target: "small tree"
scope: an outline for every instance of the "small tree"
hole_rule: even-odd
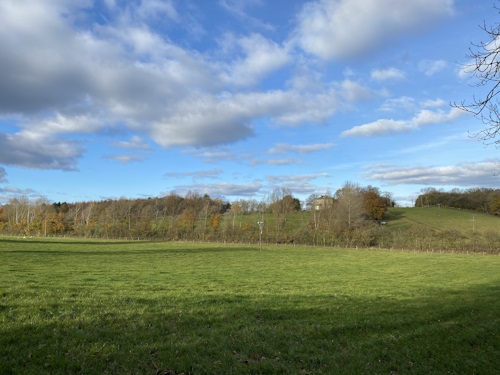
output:
[[[492,213],[495,215],[500,215],[500,196],[498,196],[496,200],[491,204],[490,209],[491,213]]]
[[[387,207],[383,200],[376,192],[372,191],[368,191],[363,194],[363,205],[366,212],[371,219],[377,220],[381,220],[384,214],[387,210]]]
[[[268,210],[273,214],[276,230],[277,239],[285,237],[285,227],[289,213],[296,209],[297,205],[295,200],[292,196],[290,191],[284,187],[276,187],[270,195],[268,199],[269,203]],[[299,204],[299,210],[300,208],[300,201]]]
[[[346,182],[341,189],[337,190],[335,194],[336,202],[335,201],[334,213],[337,221],[340,225],[342,227],[350,229],[359,225],[363,220],[365,213],[363,205],[363,197],[359,186],[351,182]]]

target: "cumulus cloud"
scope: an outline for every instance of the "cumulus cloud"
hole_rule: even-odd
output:
[[[392,185],[403,184],[415,184],[431,186],[462,186],[466,187],[483,186],[498,186],[500,177],[494,174],[498,167],[498,161],[492,160],[483,160],[485,161],[463,163],[454,165],[436,166],[426,166],[406,167],[390,165],[378,165],[370,166],[366,175],[367,179],[387,183]]]
[[[11,165],[20,166],[37,169],[52,169],[73,170],[77,170],[77,159],[83,154],[83,148],[79,142],[56,137],[49,137],[41,138],[36,136],[32,137],[28,134],[24,133],[20,133],[12,135],[0,133],[0,163],[7,165]]]
[[[36,1],[17,2],[6,0],[0,4],[0,13],[3,21],[0,26],[0,112],[9,115],[21,113],[29,120],[34,120],[29,116],[46,116],[43,120],[37,119],[43,126],[31,126],[33,132],[58,133],[90,132],[120,123],[136,130],[142,130],[149,121],[161,117],[169,101],[175,101],[179,96],[195,87],[199,89],[213,84],[211,69],[203,60],[163,39],[146,27],[129,24],[115,26],[111,23],[94,29],[75,29],[70,17],[61,17],[62,13],[79,16],[84,11],[82,2],[69,3],[49,2],[42,4]],[[163,3],[151,1],[141,3],[144,9],[158,9]]]
[[[280,68],[291,59],[286,49],[258,34],[253,34],[242,38],[236,42],[244,54],[244,57],[237,59],[227,66],[226,71],[222,75],[222,79],[226,84],[235,85],[254,85],[271,72]]]
[[[64,138],[59,134],[82,134],[96,132],[102,128],[101,123],[95,118],[87,116],[67,116],[57,113],[51,118],[37,120],[38,116],[33,117],[30,121],[21,122],[22,130],[14,134],[0,134],[0,162],[5,164],[38,169],[52,169],[77,170],[77,161],[82,155],[85,149],[81,142]]]
[[[277,123],[284,125],[298,125],[306,121],[320,123],[337,111],[340,106],[335,91],[304,97],[301,93],[294,91],[274,90],[265,92],[233,93],[226,92],[221,95],[203,94],[194,95],[178,103],[172,110],[170,115],[152,123],[150,127],[150,135],[159,144],[165,147],[174,146],[208,146],[233,143],[253,136],[252,120],[263,117],[269,117]]]
[[[450,122],[465,114],[464,112],[456,108],[453,108],[447,113],[441,110],[437,111],[433,111],[425,109],[421,110],[410,120],[379,119],[373,122],[357,126],[354,127],[341,133],[341,137],[349,137],[353,136],[366,137],[371,137],[397,133],[403,133],[418,129],[433,124]]]
[[[443,18],[454,14],[454,0],[428,0],[410,1],[388,0],[317,0],[305,4],[298,16],[298,23],[295,38],[295,42],[307,52],[326,60],[349,58],[366,54],[379,46],[404,34],[410,32],[425,30],[432,24]]]
[[[136,135],[131,140],[111,143],[114,147],[145,150],[149,147],[142,137],[147,136],[162,147],[211,146],[234,143],[254,136],[254,121],[265,116],[275,124],[297,126],[302,124],[323,123],[336,112],[345,108],[347,103],[372,97],[371,91],[361,83],[349,80],[317,86],[313,91],[303,90],[304,86],[292,84],[290,88],[267,91],[236,91],[243,86],[250,88],[274,72],[293,62],[289,43],[278,44],[258,34],[230,38],[231,57],[224,60],[215,53],[204,54],[175,44],[166,36],[145,21],[151,17],[165,17],[180,27],[185,24],[185,13],[176,9],[182,4],[171,1],[147,0],[121,7],[117,1],[105,0],[105,22],[98,24],[87,18],[94,6],[92,2],[82,1],[68,2],[27,0],[22,2],[6,0],[0,3],[2,21],[0,28],[0,116],[15,118],[20,131],[14,136],[3,136],[2,143],[20,140],[13,149],[16,157],[3,155],[3,159],[21,166],[72,169],[84,148],[84,144],[63,139],[62,135],[104,133],[123,127]],[[257,4],[225,0],[219,4],[233,11]],[[123,162],[141,159],[136,155],[109,155]],[[35,138],[42,144],[53,144],[54,148],[24,149],[20,147],[34,147]],[[27,155],[37,155],[42,152],[44,156],[37,161]]]
[[[232,143],[252,136],[254,132],[248,121],[253,117],[248,103],[241,102],[236,98],[232,97],[220,99],[210,95],[199,95],[179,103],[169,116],[164,117],[158,121],[154,121],[151,125],[150,134],[155,141],[164,147],[175,146],[207,146]]]
[[[449,104],[442,99],[438,98],[436,99],[429,99],[422,102],[421,105],[424,107],[431,108],[435,108],[442,107]]]
[[[34,168],[76,169],[76,161],[84,152],[85,144],[69,139],[74,134],[104,133],[123,128],[135,134],[129,141],[113,142],[112,146],[126,149],[147,150],[146,136],[163,147],[210,147],[230,144],[255,136],[255,120],[265,118],[278,125],[294,126],[325,123],[332,115],[347,108],[354,102],[372,98],[375,93],[361,82],[348,79],[323,84],[315,72],[305,70],[309,75],[298,72],[286,89],[260,91],[255,87],[269,76],[295,62],[297,45],[321,57],[351,56],[390,34],[373,25],[386,24],[390,32],[418,29],[423,22],[451,14],[453,6],[452,0],[431,1],[427,0],[405,4],[392,0],[383,0],[380,7],[373,1],[319,0],[306,4],[300,13],[294,42],[277,43],[259,34],[227,38],[228,55],[222,50],[203,53],[176,44],[148,19],[161,17],[181,28],[188,28],[186,12],[179,11],[182,2],[152,0],[136,2],[124,7],[114,0],[104,0],[103,23],[97,23],[88,16],[94,9],[93,2],[25,1],[5,0],[0,3],[0,82],[0,116],[14,118],[19,130],[15,135],[0,135],[0,163]],[[235,15],[251,6],[259,5],[258,1],[221,0],[219,4]],[[123,162],[144,160],[144,154],[113,154],[105,157]],[[344,16],[358,9],[364,31],[348,34],[358,22],[358,16],[347,21]],[[390,77],[392,71],[380,71],[376,75]],[[345,30],[348,37],[343,36],[338,30]],[[384,8],[390,8],[391,12],[380,12]]]

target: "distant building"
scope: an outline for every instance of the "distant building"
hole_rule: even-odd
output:
[[[313,209],[315,210],[319,210],[332,206],[334,202],[334,199],[330,197],[322,196],[323,197],[314,198],[313,203]]]

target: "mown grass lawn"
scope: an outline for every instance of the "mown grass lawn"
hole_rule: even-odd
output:
[[[500,367],[500,256],[443,254],[294,247],[264,247],[262,252],[255,246],[179,243],[119,242],[0,238],[0,374],[260,374],[276,373],[299,374],[495,374]]]

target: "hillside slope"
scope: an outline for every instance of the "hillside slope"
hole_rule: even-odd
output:
[[[394,229],[403,229],[408,228],[414,225],[424,225],[438,231],[448,230],[452,229],[464,232],[481,231],[479,232],[490,231],[500,231],[500,218],[494,216],[468,211],[448,208],[428,207],[421,208],[418,207],[414,208],[390,208],[386,213],[384,217],[388,227]]]

